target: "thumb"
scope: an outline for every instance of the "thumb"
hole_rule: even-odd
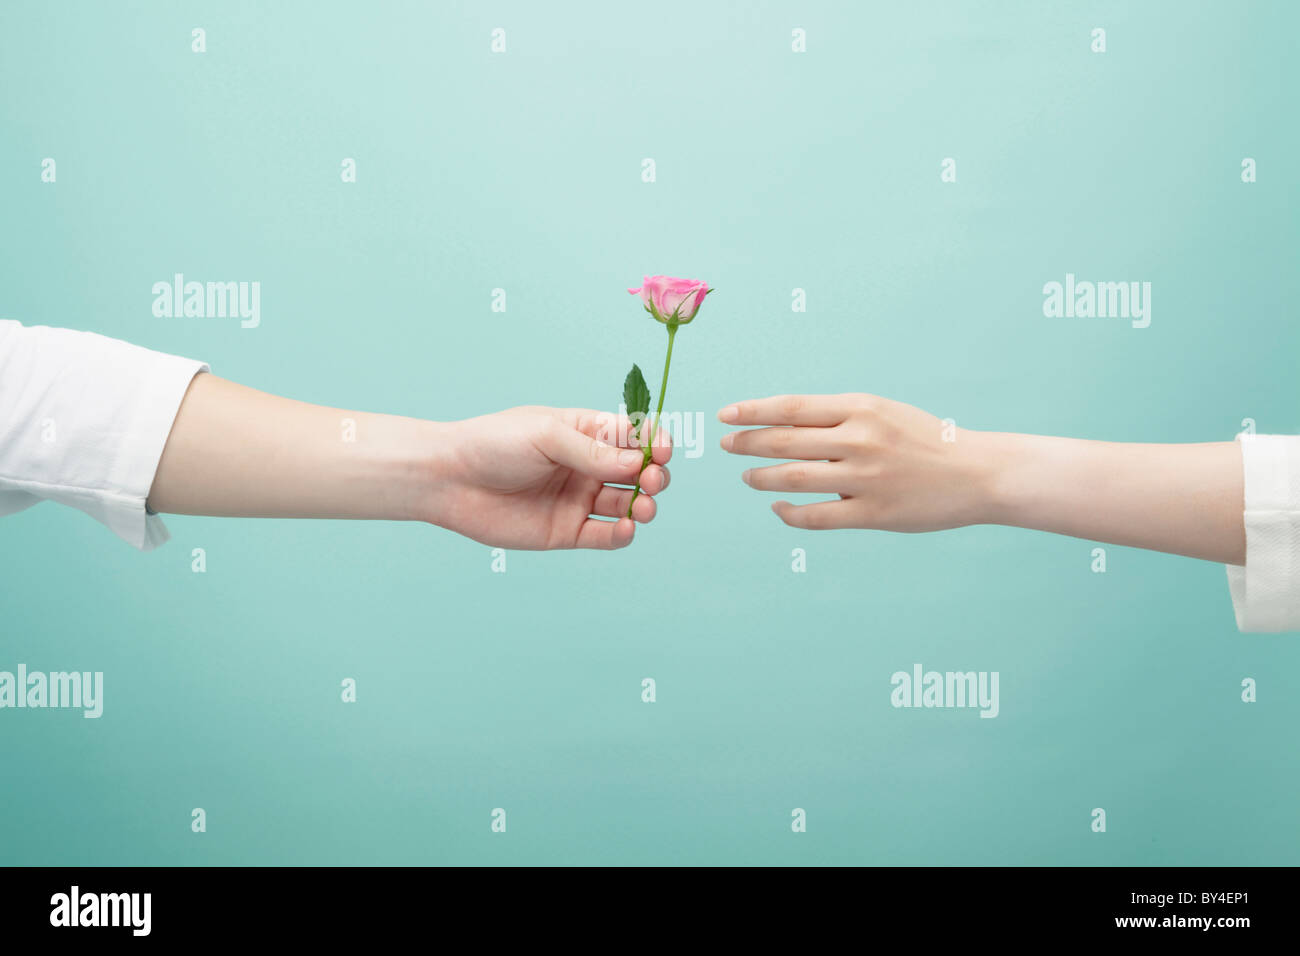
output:
[[[632,449],[620,449],[596,440],[571,427],[557,422],[556,427],[548,430],[541,443],[541,449],[552,461],[602,482],[634,483],[644,459],[643,451]]]

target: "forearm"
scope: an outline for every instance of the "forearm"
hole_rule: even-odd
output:
[[[986,522],[1040,530],[1119,545],[1150,549],[1236,565],[1245,563],[1244,498],[1241,452],[1237,442],[1194,444],[1132,444],[1001,433],[963,433],[978,445],[990,476]]]
[[[420,517],[436,475],[437,423],[395,416],[339,410],[270,395],[205,373],[193,379],[171,430],[148,499],[150,509],[162,513],[247,517],[337,518],[409,520]]]

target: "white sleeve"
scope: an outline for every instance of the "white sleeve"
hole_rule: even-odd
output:
[[[169,536],[159,516],[146,511],[146,501],[162,452],[183,398],[195,373],[208,370],[206,363],[156,352],[97,334],[41,326],[25,327],[13,320],[0,320],[0,517],[49,499],[78,509],[100,521],[136,548],[147,551],[165,542]]]
[[[1300,630],[1300,436],[1264,435],[1241,435],[1240,439],[1244,473],[1246,566],[1228,566],[1227,574],[1238,627],[1242,632],[1272,632]]]

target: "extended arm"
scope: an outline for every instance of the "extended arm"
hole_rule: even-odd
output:
[[[87,512],[137,548],[152,549],[168,539],[158,512],[227,516],[417,520],[433,523],[494,546],[523,549],[623,547],[632,541],[635,524],[655,517],[655,495],[668,484],[669,435],[661,431],[630,519],[626,517],[643,454],[626,418],[588,410],[522,407],[459,422],[437,422],[327,408],[271,395],[218,378],[202,362],[152,351],[98,334],[0,321],[0,516],[49,500]]]
[[[209,374],[198,374],[190,384],[170,432],[147,500],[151,510],[164,513],[241,517],[336,518],[412,520],[423,516],[435,489],[446,482],[441,452],[446,442],[443,425],[411,418],[354,412],[313,405],[261,392]]]
[[[745,471],[743,478],[752,487],[769,491],[832,493],[840,498],[799,505],[777,500],[772,509],[789,525],[806,529],[865,528],[917,532],[984,523],[1009,525],[1224,562],[1238,626],[1243,631],[1300,631],[1300,436],[1248,434],[1236,441],[1200,444],[1129,444],[965,430],[909,405],[865,394],[781,396],[728,405],[718,416],[728,424],[763,426],[724,435],[721,446],[732,453],[794,460]]]
[[[525,549],[622,547],[631,541],[635,525],[626,516],[633,483],[643,458],[624,418],[587,410],[526,407],[453,423],[340,410],[286,399],[202,373],[193,380],[172,427],[148,499],[153,511],[220,516],[418,520],[445,527],[492,545]],[[650,496],[666,487],[669,449],[665,435],[646,474]],[[636,521],[651,521],[657,508],[652,496],[632,510]]]
[[[1246,561],[1241,453],[1237,442],[1180,445],[1126,444],[960,429],[912,406],[868,395],[807,395],[746,401],[722,410],[723,422],[768,427],[725,435],[722,446],[733,453],[805,460],[746,471],[745,480],[755,488],[772,491],[837,493],[841,500],[798,505],[777,501],[773,510],[790,525],[812,528],[855,527],[903,531],[926,531],[982,523],[1004,524],[1235,564]]]
[[[1246,542],[1243,519],[1243,478],[1240,446],[1235,442],[1188,444],[1151,444],[1117,443],[1017,434],[962,432],[990,460],[994,478],[987,505],[986,521],[1068,535],[1080,538],[1189,556],[1234,565],[1245,564]]]

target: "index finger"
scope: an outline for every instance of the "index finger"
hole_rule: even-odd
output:
[[[638,436],[628,415],[579,408],[566,410],[566,414],[575,429],[588,437],[612,446],[628,448],[644,448],[650,432],[649,422],[643,423]],[[670,460],[672,453],[672,439],[670,429],[659,425],[655,430],[651,461],[662,466]]]
[[[828,427],[840,424],[848,417],[849,407],[841,395],[782,395],[736,403],[723,408],[718,414],[719,420],[728,424],[751,425],[787,425]]]

